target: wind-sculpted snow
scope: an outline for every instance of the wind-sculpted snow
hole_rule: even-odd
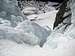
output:
[[[43,45],[49,35],[51,31],[52,30],[49,31],[40,26],[36,23],[29,21],[25,21],[21,23],[15,28],[23,31],[26,33],[27,31],[27,33],[31,33],[39,38],[41,42],[40,41],[40,45]]]
[[[11,27],[3,26],[0,25],[0,39],[5,39],[13,41],[21,44],[26,43],[24,44],[34,45],[38,45],[39,43],[39,39],[35,36],[26,34],[23,32],[18,30]]]
[[[71,48],[70,50],[73,50],[72,53],[73,53],[74,50],[73,49],[75,46],[74,44],[72,44],[74,40],[75,41],[75,33],[74,33],[75,32],[75,22],[74,21],[75,19],[74,19],[74,4],[73,5],[72,4],[70,8],[73,10],[71,12],[72,12],[72,17],[70,17],[68,16],[69,18],[65,18],[66,19],[65,22],[63,22],[60,24],[55,28],[54,31],[52,31],[51,35],[48,37],[47,42],[44,44],[44,46],[43,46],[44,48],[51,48],[52,49],[52,48],[55,49],[55,48],[57,49],[60,48],[60,51],[62,49],[61,53],[64,50]],[[72,23],[70,25],[66,25],[70,23]],[[67,54],[68,56],[70,56],[71,54]],[[63,24],[63,23],[67,23],[67,24]],[[65,54],[64,55],[62,54],[62,56],[64,56]],[[67,5],[67,8],[69,5]],[[58,54],[58,56],[61,56]],[[66,46],[64,47],[64,45]],[[72,56],[74,56],[73,54]],[[71,1],[70,2],[71,3]],[[71,41],[71,43],[70,42]],[[72,45],[70,46],[70,45]],[[73,1],[72,2],[73,2]],[[68,26],[68,27],[67,27]],[[69,44],[70,44],[70,45]],[[69,46],[68,45],[69,45]],[[74,45],[74,46],[73,45]],[[73,46],[73,47],[72,46]]]

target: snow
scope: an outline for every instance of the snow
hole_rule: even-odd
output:
[[[38,46],[33,47],[31,46],[32,47],[24,45],[15,43],[11,41],[7,40],[0,40],[0,54],[1,52],[0,56],[14,56],[12,55],[17,56],[75,56],[75,55],[74,51],[75,53],[74,47],[75,49],[75,45],[73,44],[75,41],[75,40],[73,40],[63,43],[63,45],[64,43],[63,48],[50,49],[42,48],[41,48]],[[67,47],[66,45],[67,43]]]
[[[26,7],[21,11],[25,12],[23,11],[33,11],[37,9],[34,7]]]
[[[1,26],[0,24],[0,39],[5,39],[13,41],[18,43],[22,43],[20,44],[24,43],[34,46],[34,45],[38,45],[39,44],[39,40],[36,36],[32,35],[25,34],[24,32],[17,29],[11,28],[13,27]],[[3,28],[2,29],[2,27],[3,27]]]
[[[50,30],[53,30],[53,26],[55,19],[56,14],[58,10],[53,10],[53,11],[41,14],[35,15],[36,14],[32,15],[26,17],[30,19],[36,19],[33,21],[43,27],[49,26],[48,27],[52,29]]]
[[[15,29],[18,29],[24,31],[24,33],[26,33],[31,34],[32,32],[32,36],[33,35],[39,38],[40,40],[40,45],[44,45],[42,44],[44,43],[51,32],[51,30],[47,30],[39,25],[37,23],[33,22],[26,20],[28,21],[23,21],[22,23],[18,24],[18,27],[17,25]]]
[[[37,9],[34,7],[26,7],[22,10],[22,14],[23,13],[26,15],[31,15],[36,13]]]
[[[0,5],[1,4],[0,7],[4,10],[1,10],[0,8],[0,56],[75,56],[75,43],[74,45],[75,39],[75,24],[74,20],[75,21],[74,17],[75,13],[73,12],[75,12],[74,7],[75,9],[74,3],[73,6],[71,5],[72,12],[72,16],[71,20],[72,20],[72,24],[65,30],[64,30],[66,26],[67,25],[65,25],[61,23],[62,24],[59,24],[57,28],[53,30],[53,24],[55,20],[56,14],[59,11],[54,9],[56,8],[54,8],[50,6],[50,8],[53,10],[49,12],[46,11],[46,13],[38,14],[32,13],[30,12],[35,12],[33,11],[37,9],[36,8],[30,7],[24,9],[24,11],[25,9],[24,14],[26,10],[26,13],[30,13],[33,14],[31,15],[29,15],[27,16],[28,20],[25,20],[22,18],[23,17],[18,14],[20,13],[16,13],[17,11],[16,12],[17,8],[15,6],[17,1],[15,0],[12,1],[12,0],[11,1],[7,0],[3,0],[3,2],[1,0],[0,1]],[[69,23],[70,21],[70,19],[69,22],[66,20],[68,20],[68,19],[66,19],[63,23],[67,22],[68,22]],[[56,3],[52,3],[52,6],[54,4]],[[3,8],[1,5],[5,6]],[[1,3],[1,2],[4,3],[2,5]],[[47,5],[51,5],[51,3],[49,4]],[[10,8],[9,10],[7,9]],[[10,26],[15,26],[13,27]],[[7,15],[8,14],[10,15]],[[59,28],[61,29],[58,29]]]

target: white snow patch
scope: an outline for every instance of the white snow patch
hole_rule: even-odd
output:
[[[49,26],[48,27],[52,29],[53,29],[53,24],[55,20],[56,14],[58,11],[59,10],[53,10],[53,11],[41,14],[37,15],[32,15],[28,16],[28,19],[35,19],[35,21],[33,21],[43,27]]]

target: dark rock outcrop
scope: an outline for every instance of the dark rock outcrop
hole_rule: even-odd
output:
[[[67,24],[69,24],[70,26],[71,22],[70,21],[72,20],[69,21],[68,19],[69,22],[69,23],[64,22],[66,23],[63,22],[63,21],[68,18],[69,20],[70,19],[72,19],[67,17],[71,17],[71,11],[70,7],[66,6],[69,4],[67,4],[69,0],[64,0],[64,2],[60,5],[59,10],[56,16],[53,29],[59,25],[60,23]]]

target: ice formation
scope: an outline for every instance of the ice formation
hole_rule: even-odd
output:
[[[36,36],[40,39],[40,43],[41,47],[44,43],[45,41],[46,43],[46,40],[49,35],[51,31],[52,30],[47,30],[42,27],[36,23],[35,22],[27,21],[29,20],[25,21],[21,23],[17,26],[16,27],[15,29],[18,29],[24,31],[25,33],[29,33],[30,34],[31,33]]]
[[[30,45],[37,45],[39,44],[39,39],[33,35],[29,35],[24,33],[24,32],[18,30],[11,27],[4,26],[0,26],[0,39],[5,39],[13,41],[19,43],[26,43]],[[3,27],[3,28],[2,29],[2,27]],[[38,44],[36,44],[36,43],[37,43]]]
[[[32,20],[28,19],[30,18],[28,15],[27,17],[29,18],[26,18],[26,14],[25,17],[21,14],[21,12],[17,6],[17,1],[15,0],[0,0],[0,56],[75,56],[75,43],[74,45],[75,39],[75,21],[74,16],[75,18],[74,14],[75,16],[75,0],[69,0],[69,2],[67,2],[67,7],[70,7],[71,9],[71,11],[65,13],[64,16],[64,18],[67,14],[72,13],[72,16],[67,17],[67,18],[53,30],[52,27],[53,29],[53,23],[54,23],[57,11],[58,10],[53,9],[53,8],[52,6],[53,11],[51,12],[47,12],[46,10],[46,13],[40,14],[30,13],[32,14],[36,16],[37,17],[33,17],[33,19],[35,18],[36,20]],[[35,8],[31,9],[33,8],[27,8],[24,10],[33,10],[34,9],[35,11]],[[28,13],[33,12],[31,11],[27,12],[27,11],[25,12]],[[47,23],[47,24],[48,25],[41,25],[44,23],[45,24]],[[50,21],[49,21],[49,17],[52,20]],[[47,22],[50,22],[51,24],[48,23]],[[30,15],[31,16],[32,18],[32,15]],[[43,23],[41,23],[42,21]],[[26,19],[28,20],[25,20]]]

